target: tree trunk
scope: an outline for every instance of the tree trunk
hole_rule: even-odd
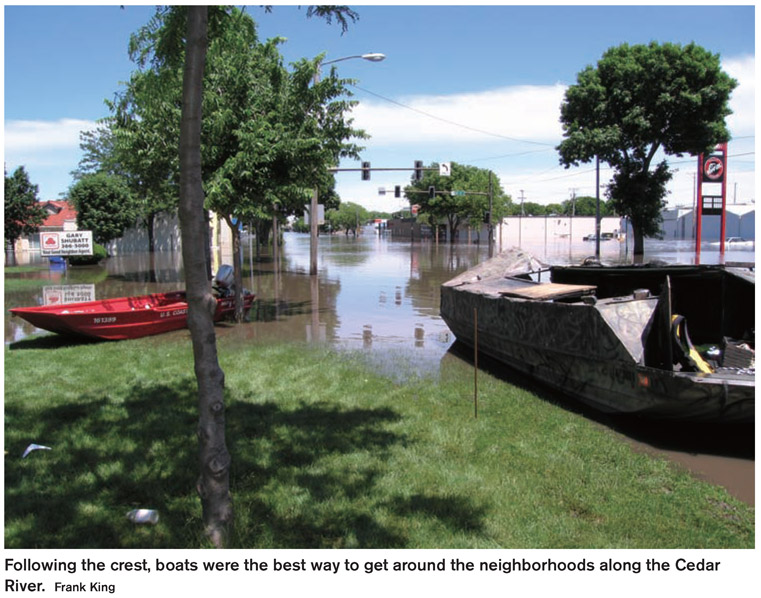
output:
[[[217,547],[225,546],[232,520],[232,506],[229,491],[230,458],[225,442],[224,397],[224,374],[219,365],[213,321],[213,315],[216,305],[207,271],[206,250],[197,240],[207,238],[201,171],[201,107],[203,76],[207,45],[207,30],[208,8],[204,6],[189,6],[188,11],[187,36],[183,88],[183,97],[180,139],[180,199],[179,212],[182,242],[182,251],[188,302],[188,322],[193,346],[195,373],[198,385],[199,415],[198,429],[200,472],[197,488],[201,499],[205,532],[210,541]]]
[[[640,231],[642,230],[638,227],[632,226],[633,242],[633,254],[636,256],[640,256],[644,255],[644,235]]]
[[[244,317],[243,300],[242,266],[241,251],[241,242],[240,229],[238,225],[233,223],[231,217],[225,216],[226,221],[231,230],[232,241],[232,245],[235,293],[235,321],[239,323],[243,321]]]
[[[6,265],[13,266],[17,266],[17,260],[15,252],[15,247],[16,239],[11,239],[6,247],[6,260],[5,258]],[[8,259],[10,256],[10,260]]]
[[[152,253],[155,251],[155,233],[154,224],[156,213],[152,211],[145,219],[148,238],[148,251]]]
[[[644,255],[644,235],[642,232],[644,228],[641,223],[632,217],[628,217],[628,221],[631,228],[632,245],[633,255],[641,257]]]
[[[273,249],[272,251],[274,268],[276,269],[279,262],[279,226],[277,213],[273,214],[272,223]]]
[[[156,270],[155,249],[154,220],[155,215],[152,211],[145,219],[146,228],[148,237],[149,267],[149,282],[154,283],[158,281],[158,278]]]

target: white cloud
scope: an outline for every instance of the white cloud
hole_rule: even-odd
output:
[[[30,152],[41,152],[64,149],[79,149],[79,135],[81,131],[93,129],[97,126],[93,121],[65,118],[55,121],[25,120],[10,121],[5,124],[4,138],[5,152],[6,156],[11,157],[15,154],[24,154]]]
[[[591,164],[567,170],[558,166],[557,157],[552,151],[519,158],[517,152],[533,149],[531,145],[510,143],[505,137],[555,145],[562,139],[559,112],[566,86],[556,84],[543,86],[516,86],[471,93],[393,99],[406,107],[379,100],[363,100],[354,111],[355,125],[371,134],[371,138],[364,143],[370,150],[398,148],[400,157],[414,151],[418,157],[430,160],[459,158],[464,152],[472,156],[496,156],[504,147],[507,159],[500,162],[493,160],[483,166],[495,169],[505,190],[517,199],[523,189],[527,201],[543,203],[558,202],[568,198],[574,191],[579,195],[594,195],[596,190],[594,168]],[[755,197],[754,180],[755,176],[752,152],[755,143],[747,138],[755,136],[755,60],[753,56],[740,56],[723,60],[722,68],[739,83],[729,102],[733,113],[727,121],[734,140],[730,145],[730,154],[743,154],[746,165],[734,163],[729,175],[730,197],[737,183],[738,202]],[[670,186],[672,192],[668,199],[673,204],[690,203],[694,194],[693,184],[696,167],[687,159],[676,159],[677,172]],[[378,198],[375,189],[353,182],[340,185],[347,190],[346,199],[366,204],[393,203]],[[609,182],[610,170],[604,167],[600,177],[602,186]]]
[[[93,121],[78,119],[63,118],[55,121],[31,120],[6,121],[4,131],[4,164],[9,173],[19,166],[24,166],[29,174],[31,182],[39,186],[39,197],[45,200],[58,198],[61,194],[65,194],[71,182],[70,172],[77,168],[81,153],[79,146],[79,135],[81,131],[93,129],[97,124]]]
[[[560,138],[559,109],[565,89],[561,84],[542,86],[517,86],[472,93],[404,98],[397,101],[405,107],[384,102],[363,100],[354,110],[355,126],[366,130],[371,136],[369,143],[376,146],[451,142],[465,143],[505,140],[505,138],[552,143]]]
[[[743,56],[723,61],[722,67],[729,75],[738,81],[738,87],[733,91],[730,101],[730,107],[734,113],[726,119],[734,137],[755,135],[755,56]]]

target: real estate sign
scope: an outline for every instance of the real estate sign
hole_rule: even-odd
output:
[[[64,231],[60,232],[46,232],[40,233],[41,256],[61,256],[84,255],[93,255],[93,250],[92,231]]]

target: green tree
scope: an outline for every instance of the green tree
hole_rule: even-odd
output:
[[[6,246],[10,246],[15,259],[15,243],[21,236],[35,233],[46,218],[46,213],[40,204],[38,198],[38,186],[32,184],[24,167],[20,166],[9,176],[5,170],[4,199],[4,226]]]
[[[359,228],[369,219],[369,214],[365,208],[353,202],[341,203],[337,209],[327,211],[326,218],[333,230],[344,231],[347,236],[351,232],[356,236]]]
[[[197,242],[205,239],[208,228],[206,224],[201,154],[202,106],[205,68],[209,32],[212,36],[228,23],[229,12],[225,8],[192,5],[187,7],[159,8],[152,24],[160,23],[149,31],[152,40],[145,47],[142,55],[151,59],[156,68],[173,67],[184,63],[179,148],[179,210],[182,241],[182,250],[189,310],[188,321],[193,347],[195,373],[198,386],[199,421],[198,426],[200,474],[197,486],[202,506],[205,534],[215,546],[221,547],[226,545],[232,523],[233,512],[229,489],[230,455],[225,442],[224,373],[219,364],[213,318],[216,305],[208,275],[205,243]],[[344,7],[317,7],[309,10],[328,19],[335,17],[345,27],[345,16],[354,14]]]
[[[150,113],[152,104],[161,104],[168,113],[167,104],[156,100],[162,97],[162,93],[150,94],[148,80],[153,75],[148,73],[133,73],[126,90],[117,95],[116,101],[106,101],[114,114],[99,121],[97,129],[85,131],[80,134],[80,146],[82,157],[76,170],[71,173],[75,182],[89,174],[103,173],[118,176],[125,180],[131,191],[136,214],[147,231],[149,252],[155,249],[154,218],[159,212],[175,210],[177,206],[178,186],[177,152],[166,135],[161,135],[162,128],[155,125],[159,121]],[[173,113],[164,119],[168,126],[179,121],[179,95]],[[141,94],[142,99],[138,101],[134,98]],[[132,111],[128,108],[134,105],[137,109]]]
[[[349,81],[338,79],[335,69],[316,83],[312,83],[322,57],[295,62],[291,71],[284,69],[278,47],[279,39],[260,44],[256,38],[253,21],[233,9],[233,21],[239,25],[220,33],[210,45],[204,99],[206,114],[202,136],[202,145],[207,205],[227,221],[232,231],[237,290],[242,285],[239,230],[233,222],[280,219],[302,211],[313,189],[317,186],[323,196],[330,196],[335,181],[327,169],[343,157],[358,157],[360,148],[348,140],[353,137],[365,137],[364,132],[353,129],[345,115],[355,104],[340,97],[347,95],[346,85]],[[242,301],[238,293],[238,317],[242,319]]]
[[[644,237],[658,235],[661,209],[665,205],[666,185],[672,176],[665,159],[655,162],[660,153],[679,156],[710,151],[715,145],[730,139],[724,118],[729,115],[728,100],[737,83],[721,70],[719,57],[692,43],[685,46],[670,43],[660,44],[653,42],[648,45],[622,45],[607,50],[595,67],[589,66],[578,74],[577,83],[568,88],[560,111],[565,138],[558,147],[561,163],[567,167],[589,162],[598,157],[614,169],[613,182],[606,190],[613,209],[630,220],[634,233],[634,255],[644,253]]]
[[[278,48],[281,38],[259,43],[253,19],[237,8],[215,9],[214,15],[225,15],[224,25],[215,26],[208,47],[203,86],[202,163],[206,206],[226,221],[232,233],[236,288],[236,317],[242,320],[240,245],[239,222],[252,223],[257,233],[257,248],[263,235],[269,235],[273,220],[301,212],[315,186],[325,198],[331,196],[334,181],[327,169],[342,157],[358,157],[359,147],[347,141],[351,137],[364,137],[364,133],[352,129],[345,115],[355,104],[339,97],[347,94],[346,81],[337,78],[334,71],[315,85],[311,84],[320,59],[298,61],[290,71],[284,68]],[[172,12],[159,11],[154,19],[131,38],[131,56],[140,69],[132,75],[126,89],[112,105],[115,159],[129,174],[128,179],[140,200],[149,230],[157,210],[170,209],[176,200],[179,168],[176,151],[181,103],[181,70],[178,64],[156,63],[148,49],[160,39],[159,33],[174,17]]]
[[[124,230],[135,224],[135,211],[130,191],[125,181],[120,177],[104,173],[97,173],[84,176],[69,189],[69,197],[77,211],[77,224],[80,229],[92,231],[94,241],[101,244],[105,244],[123,234]]]
[[[514,214],[521,214],[522,210],[523,215],[532,216],[538,216],[545,215],[546,211],[546,206],[535,202],[526,201],[528,202],[524,202],[522,206],[517,204],[514,205],[512,210]]]
[[[436,170],[425,170],[422,179],[413,182],[403,190],[410,203],[420,205],[419,214],[427,218],[433,227],[445,219],[448,223],[451,242],[454,242],[459,226],[467,220],[472,224],[485,223],[489,212],[489,193],[491,188],[492,198],[491,223],[499,222],[508,212],[511,201],[510,197],[504,193],[497,178],[491,171],[452,162],[450,176],[439,176],[438,165],[434,163],[428,167]],[[429,194],[430,187],[434,187],[436,193],[431,198]],[[462,190],[464,194],[451,194]]]
[[[565,200],[557,213],[559,214],[581,216],[596,216],[597,206],[597,198],[589,196],[580,196],[573,199]],[[609,203],[602,198],[600,201],[600,213],[601,217],[614,215],[614,212]]]

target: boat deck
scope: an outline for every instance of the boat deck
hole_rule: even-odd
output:
[[[481,280],[467,284],[468,291],[498,297],[512,297],[531,300],[575,299],[594,292],[596,288],[594,285],[585,285],[554,283],[540,283],[523,279],[506,277],[498,279]]]

